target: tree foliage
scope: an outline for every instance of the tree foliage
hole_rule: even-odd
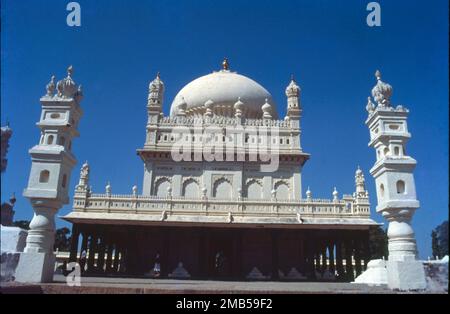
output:
[[[19,221],[14,221],[12,224],[12,226],[18,227],[25,230],[29,230],[30,229],[29,224],[30,226],[30,221],[24,220],[17,220]]]
[[[69,236],[71,232],[67,227],[63,227],[56,230],[55,237],[54,249],[56,250],[63,251],[70,251],[70,247],[71,237]]]
[[[433,257],[436,257],[441,258],[448,254],[448,238],[449,234],[448,227],[448,220],[442,223],[432,230],[431,236],[432,238],[432,251]]]
[[[388,239],[386,231],[380,226],[377,226],[369,229],[369,241],[370,259],[379,259],[383,258],[387,259],[388,255]]]

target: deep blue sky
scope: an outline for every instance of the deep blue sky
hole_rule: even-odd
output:
[[[195,78],[219,69],[223,56],[229,57],[231,69],[254,79],[270,91],[278,105],[278,111],[284,117],[286,103],[284,91],[292,72],[302,88],[301,100],[304,107],[302,144],[305,151],[312,154],[303,171],[303,187],[310,186],[315,197],[331,198],[333,185],[341,194],[354,192],[354,172],[358,163],[365,172],[372,205],[372,217],[378,221],[384,221],[374,210],[376,203],[374,182],[368,172],[375,159],[375,151],[367,146],[369,134],[364,122],[367,116],[365,109],[367,97],[375,83],[374,72],[379,67],[384,80],[394,86],[393,102],[410,108],[409,127],[413,136],[406,150],[419,162],[415,174],[418,196],[422,205],[413,219],[422,258],[431,254],[430,230],[448,217],[448,0],[418,1],[379,1],[382,9],[382,27],[369,28],[366,23],[368,1],[181,1],[79,0],[82,10],[82,27],[73,28],[66,26],[66,1],[2,0],[1,65],[1,125],[8,119],[14,131],[10,144],[8,169],[2,176],[1,196],[4,201],[13,191],[17,194],[16,219],[32,219],[32,210],[27,200],[20,195],[26,185],[31,164],[28,149],[38,142],[39,131],[35,124],[39,119],[40,111],[39,97],[45,93],[45,86],[53,73],[60,79],[65,76],[67,65],[74,64],[74,80],[83,85],[85,98],[82,104],[84,113],[79,130],[82,136],[74,141],[73,149],[78,159],[71,181],[71,192],[77,182],[81,163],[87,159],[91,166],[91,182],[95,191],[103,193],[106,182],[110,179],[113,193],[131,193],[131,188],[135,183],[142,189],[143,165],[134,151],[145,143],[147,85],[159,70],[166,87],[165,114],[178,90]],[[62,215],[70,211],[69,204],[58,213]],[[66,224],[58,218],[58,227]]]

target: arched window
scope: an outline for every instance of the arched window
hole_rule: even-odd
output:
[[[59,142],[58,140],[59,144],[59,145],[64,146],[65,144],[65,139],[62,135],[60,138],[59,136]]]
[[[168,179],[164,178],[162,179],[161,179],[156,182],[155,191],[156,196],[161,197],[167,197],[168,195],[168,189],[170,186],[171,185]]]
[[[68,149],[70,152],[72,145],[72,143],[69,139]]]
[[[384,196],[384,185],[382,184],[380,184],[380,188],[379,189],[380,193],[380,197],[383,198]]]
[[[225,178],[221,178],[214,183],[213,193],[213,197],[215,197],[223,199],[228,199],[232,198],[232,186],[230,182],[226,179]]]
[[[62,184],[61,184],[63,188],[66,188],[67,180],[67,176],[68,175],[64,174],[62,180]]]
[[[47,143],[48,145],[52,145],[54,140],[54,136],[53,135],[49,135],[47,138]]]
[[[384,151],[384,155],[387,156],[389,153],[389,148],[387,147],[385,147],[383,153]]]
[[[394,152],[395,156],[399,156],[400,155],[400,151],[398,146],[397,145],[394,149]]]
[[[199,197],[199,186],[197,182],[193,179],[190,179],[183,183],[183,196],[187,198],[191,198],[194,199]]]
[[[249,181],[247,188],[246,194],[247,198],[252,199],[260,199],[263,197],[263,193],[262,186],[259,181],[254,180],[250,182]]]
[[[48,183],[49,179],[50,172],[47,170],[42,170],[40,173],[39,182],[42,183]]]
[[[275,185],[276,196],[277,200],[288,200],[289,198],[289,188],[287,184],[285,182],[281,181]]]
[[[404,194],[405,192],[405,182],[401,180],[398,180],[396,184],[397,192],[399,194]]]

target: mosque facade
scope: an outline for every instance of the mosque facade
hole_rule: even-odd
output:
[[[145,144],[136,151],[144,166],[142,189],[133,186],[130,194],[114,194],[109,182],[104,193],[95,193],[89,183],[90,167],[87,162],[83,164],[73,198],[73,210],[62,218],[74,224],[70,261],[80,261],[84,275],[131,276],[155,276],[154,263],[160,264],[160,277],[171,278],[291,280],[336,280],[351,281],[365,269],[369,260],[369,229],[377,225],[370,217],[370,206],[363,173],[358,167],[354,177],[356,190],[341,196],[335,187],[331,199],[314,198],[309,188],[303,193],[302,171],[310,157],[301,145],[302,121],[301,89],[293,77],[285,90],[287,111],[284,118],[279,117],[276,104],[270,93],[254,80],[230,70],[228,60],[223,60],[222,69],[194,80],[181,89],[170,104],[170,116],[163,116],[164,84],[159,74],[149,85]]]

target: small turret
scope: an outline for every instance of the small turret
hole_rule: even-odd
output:
[[[266,97],[265,102],[262,107],[263,115],[263,119],[272,119],[272,106],[268,103],[268,99]]]
[[[164,89],[164,84],[160,78],[160,73],[158,72],[155,79],[149,83],[148,101],[147,105],[148,121],[148,125],[157,123],[159,119],[162,112],[163,101]]]
[[[235,116],[236,118],[240,119],[242,116],[244,107],[244,103],[242,102],[240,97],[239,97],[237,102],[234,104]]]
[[[365,189],[365,180],[364,175],[362,171],[359,166],[358,167],[355,173],[355,177],[356,195],[358,197],[365,197],[367,193],[367,192]]]

